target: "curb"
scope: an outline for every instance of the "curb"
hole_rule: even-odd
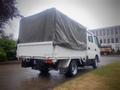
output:
[[[7,61],[5,62],[0,62],[0,65],[11,64],[20,64],[22,62],[20,61]]]

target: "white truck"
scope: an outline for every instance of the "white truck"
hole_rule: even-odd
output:
[[[60,72],[61,73],[66,75],[67,76],[73,76],[77,74],[78,72],[78,67],[91,66],[95,69],[97,67],[100,60],[100,53],[98,40],[96,36],[90,32],[87,31],[86,28],[71,19],[57,10],[53,8],[44,11],[38,14],[21,19],[20,26],[19,36],[17,48],[17,58],[22,61],[22,67],[32,67],[32,69],[38,70],[42,73],[48,73],[48,71],[53,69],[55,70],[59,70]]]

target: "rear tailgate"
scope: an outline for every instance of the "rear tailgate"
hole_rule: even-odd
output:
[[[34,42],[32,43],[26,43],[18,44],[17,49],[17,57],[35,57],[33,58],[38,57],[42,58],[43,56],[43,58],[46,57],[52,57],[53,55],[53,46],[52,42]]]

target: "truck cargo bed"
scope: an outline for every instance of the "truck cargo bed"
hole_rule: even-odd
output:
[[[50,42],[42,42],[28,43],[18,44],[17,52],[17,56],[20,57],[33,58],[37,59],[44,58],[49,58],[47,57],[60,59],[65,58],[63,59],[68,58],[80,58],[80,57],[84,58],[86,56],[86,52],[85,50],[83,51],[71,49],[58,46],[53,46],[53,42],[52,41]]]
[[[53,47],[52,42],[37,42],[33,43],[28,43],[18,44],[17,52],[17,56],[19,57],[23,56],[21,57],[52,57],[53,55]]]

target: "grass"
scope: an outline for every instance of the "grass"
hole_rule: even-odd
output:
[[[62,84],[61,85],[54,88],[54,90],[120,90],[120,62],[116,63],[113,63],[108,65],[95,70],[91,72],[89,72],[83,75],[78,77],[73,80],[71,80]]]

